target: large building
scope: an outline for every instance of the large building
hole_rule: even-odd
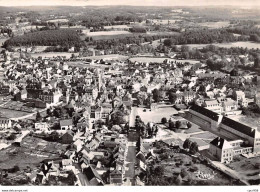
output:
[[[213,132],[221,137],[230,139],[231,140],[243,140],[245,145],[249,147],[249,146],[252,147],[252,152],[260,152],[260,134],[257,128],[253,128],[236,121],[233,120],[225,116],[221,115],[218,114],[205,108],[195,105],[189,109],[189,110],[186,115],[187,118],[194,123],[199,125],[203,128],[205,129]]]

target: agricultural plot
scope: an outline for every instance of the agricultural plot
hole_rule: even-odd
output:
[[[230,23],[229,21],[220,21],[218,22],[211,22],[199,23],[199,25],[203,27],[207,27],[213,29],[214,29],[220,28],[227,27],[231,24]]]
[[[131,32],[122,30],[123,31],[105,31],[91,32],[83,31],[83,35],[84,33],[86,37],[91,37],[95,40],[114,39],[112,38],[122,38],[126,37],[133,36],[133,34]]]

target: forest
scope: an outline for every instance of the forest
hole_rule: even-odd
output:
[[[174,36],[171,38],[167,39],[164,41],[164,45],[168,46],[182,44],[208,44],[215,43],[232,42],[240,40],[239,37],[235,37],[232,33],[227,32],[227,30],[223,29],[216,29],[212,30],[206,29],[200,29],[196,30],[190,30],[185,32],[178,36]]]
[[[81,41],[79,35],[75,30],[65,29],[60,29],[58,30],[51,30],[39,31],[31,33],[24,34],[24,35],[14,37],[8,40],[4,43],[3,47],[16,46],[77,46],[81,44]]]

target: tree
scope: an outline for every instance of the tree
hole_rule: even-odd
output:
[[[152,92],[153,94],[153,98],[155,102],[159,102],[160,100],[160,91],[158,89],[154,89]]]
[[[195,154],[199,151],[198,148],[198,144],[196,142],[192,142],[191,146],[190,147],[190,153],[194,155]]]
[[[154,173],[159,176],[163,176],[164,172],[165,171],[163,166],[158,166],[154,169]]]
[[[36,121],[41,121],[42,119],[42,117],[40,113],[38,112],[40,111],[37,111],[36,116]]]
[[[188,139],[186,139],[183,144],[183,148],[186,149],[190,149],[192,142]]]
[[[260,66],[260,55],[257,55],[254,61],[254,67],[259,68]]]
[[[187,122],[187,127],[190,128],[192,127],[192,124],[189,122]]]
[[[181,128],[182,124],[181,121],[177,120],[179,121],[176,121],[176,127],[177,129]]]
[[[181,177],[183,177],[183,178],[189,175],[188,170],[187,172],[186,168],[182,168],[181,171]]]
[[[175,181],[176,185],[181,185],[182,183],[182,178],[180,174],[179,174]]]
[[[161,120],[162,125],[163,124],[167,123],[167,120],[164,116]]]
[[[171,92],[169,94],[169,100],[171,103],[175,103],[177,98],[177,95],[175,93]]]

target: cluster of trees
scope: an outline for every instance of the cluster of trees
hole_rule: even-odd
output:
[[[147,42],[152,43],[152,41],[157,40],[164,38],[169,38],[173,36],[173,35],[166,34],[164,35],[149,35],[141,34],[143,35],[138,34],[140,35],[135,35],[121,38],[117,38],[106,40],[99,40],[93,41],[92,40],[91,45],[96,46],[97,49],[102,49],[100,50],[109,49],[119,49],[126,50],[127,46],[125,45],[130,44],[135,44],[139,46],[143,43]]]
[[[61,30],[51,30],[41,31],[25,34],[21,36],[17,36],[12,38],[8,40],[4,43],[4,47],[15,46],[74,46],[82,44],[80,38],[78,34],[75,30],[63,29],[59,29]]]
[[[164,41],[164,45],[169,46],[181,44],[205,44],[218,43],[229,42],[233,42],[238,40],[237,36],[236,38],[232,33],[230,33],[223,29],[216,29],[212,30],[208,29],[200,29],[196,30],[192,30],[182,33],[178,36],[175,36],[169,39],[167,39]]]
[[[242,113],[247,116],[255,118],[253,117],[260,117],[260,107],[257,105],[250,105],[246,108],[243,108]]]
[[[133,27],[129,29],[130,32],[135,33],[146,33],[147,32],[145,28],[143,27]]]
[[[13,36],[13,34],[12,29],[5,27],[1,27],[0,30],[0,34],[6,34],[4,33],[8,34],[9,37]]]
[[[141,120],[140,116],[137,116],[135,122],[135,127],[137,132],[141,137],[146,138],[146,137],[151,138],[152,136],[156,136],[156,135],[158,132],[158,127],[155,125],[150,124],[152,123],[148,123],[146,126],[145,123]]]
[[[198,144],[195,142],[193,142],[188,139],[186,139],[183,144],[183,148],[189,151],[189,153],[193,154],[193,155],[197,153],[198,151]]]

